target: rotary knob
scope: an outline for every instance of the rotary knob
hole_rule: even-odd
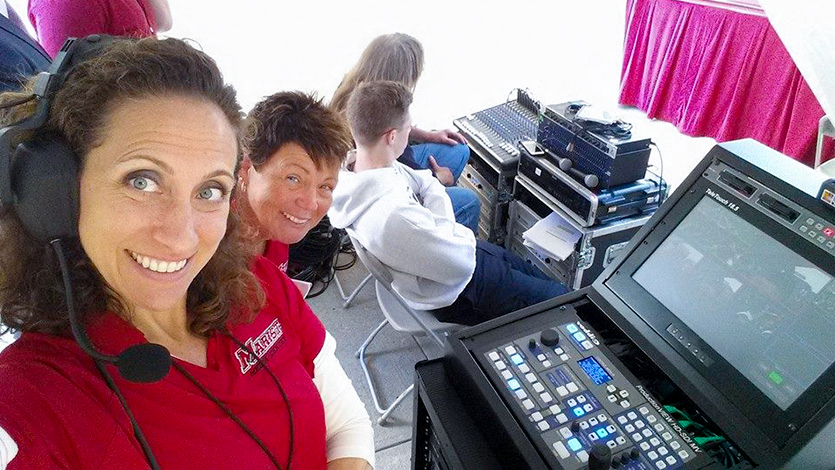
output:
[[[542,344],[548,347],[552,347],[556,346],[559,342],[559,335],[558,331],[552,328],[550,328],[542,331],[540,340]]]

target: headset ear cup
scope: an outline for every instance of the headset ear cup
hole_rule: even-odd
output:
[[[15,195],[15,210],[28,233],[41,241],[48,242],[57,238],[75,238],[78,233],[78,164],[74,153],[64,138],[55,132],[48,132],[18,145],[12,163],[12,189]]]

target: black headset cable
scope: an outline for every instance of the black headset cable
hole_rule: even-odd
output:
[[[161,470],[150,447],[123,395],[121,393],[112,377],[106,369],[103,363],[98,359],[92,358],[96,366],[104,378],[108,386],[115,394],[129,419],[133,429],[135,437],[139,443],[150,465],[153,470]],[[62,275],[68,312],[72,328],[82,329],[82,328],[77,318],[75,308],[69,272],[60,238],[50,242],[56,254]]]

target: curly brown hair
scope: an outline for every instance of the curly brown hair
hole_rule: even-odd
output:
[[[224,83],[221,72],[210,57],[181,40],[148,38],[137,40],[119,39],[95,56],[80,63],[72,69],[51,103],[48,121],[38,132],[57,131],[68,141],[82,169],[85,157],[92,148],[100,144],[113,110],[124,101],[152,97],[183,96],[215,104],[224,114],[238,135],[238,166],[241,160],[241,138],[242,113],[233,88]],[[0,213],[0,319],[6,326],[22,331],[68,335],[70,330],[64,290],[57,260],[49,245],[38,242],[26,232],[13,208],[7,204]],[[200,335],[224,327],[228,321],[248,320],[263,306],[264,295],[257,278],[248,270],[253,250],[241,240],[238,216],[230,212],[226,234],[212,258],[191,284],[186,295],[190,331]],[[76,307],[83,322],[108,310],[128,318],[131,314],[129,306],[109,288],[82,248],[78,238],[64,242]],[[35,101],[0,112],[0,122],[7,125],[32,115]],[[34,83],[32,78],[22,92],[0,94],[0,105],[13,102],[30,93]]]
[[[283,145],[293,142],[301,146],[311,157],[317,168],[340,166],[352,146],[351,136],[345,123],[341,116],[326,107],[316,95],[311,95],[298,91],[274,93],[254,106],[245,120],[244,145],[248,153],[248,158],[257,170],[270,159]]]

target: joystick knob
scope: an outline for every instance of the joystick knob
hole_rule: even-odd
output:
[[[536,349],[537,345],[537,343],[535,339],[531,338],[529,341],[528,346],[529,350],[533,351]]]
[[[591,448],[589,453],[588,468],[590,470],[608,470],[612,463],[612,455],[611,450],[607,445],[597,444]]]
[[[570,425],[570,430],[575,433],[579,432],[580,431],[580,427],[579,422],[575,421]]]
[[[548,347],[552,347],[556,346],[559,342],[559,333],[554,328],[550,328],[542,331],[540,340],[542,344]]]

